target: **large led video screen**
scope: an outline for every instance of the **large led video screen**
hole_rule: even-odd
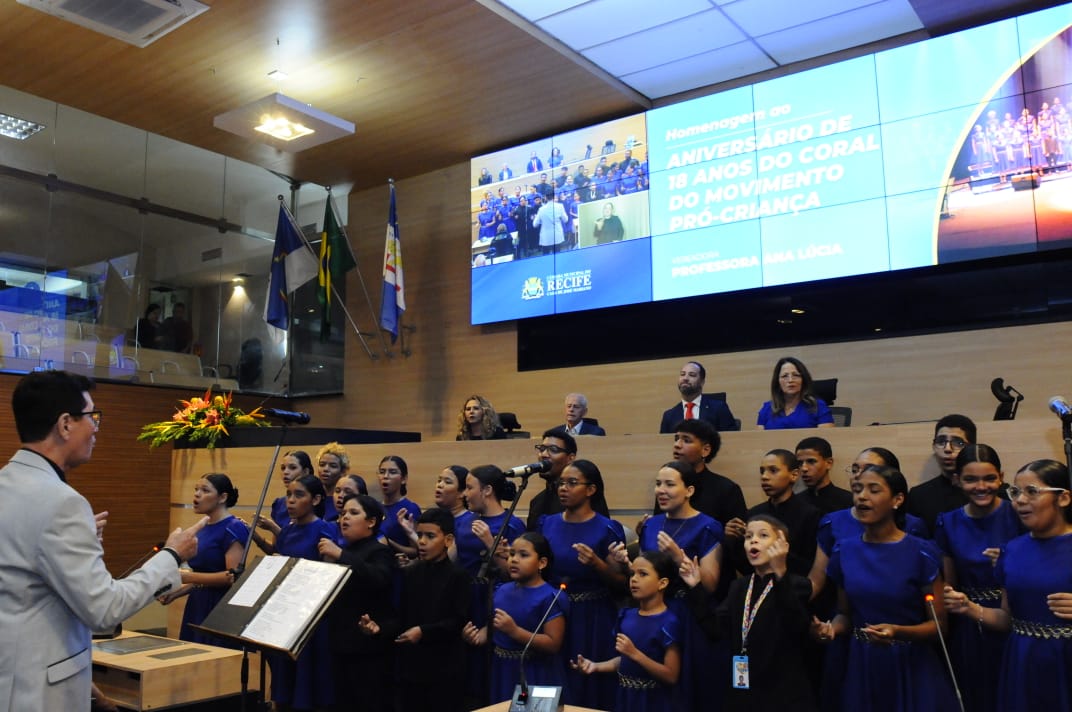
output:
[[[1072,246],[1072,166],[1072,4],[680,103],[475,158],[471,164],[472,324],[927,266]]]

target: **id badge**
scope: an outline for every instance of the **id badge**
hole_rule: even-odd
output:
[[[731,684],[734,689],[749,689],[749,664],[747,655],[740,655],[732,657],[732,679]]]

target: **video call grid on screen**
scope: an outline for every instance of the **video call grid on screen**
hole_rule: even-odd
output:
[[[472,324],[895,270],[1069,246],[1072,242],[1067,194],[1072,170],[1072,4],[684,102],[475,158],[471,163]],[[559,234],[546,226],[560,223]]]

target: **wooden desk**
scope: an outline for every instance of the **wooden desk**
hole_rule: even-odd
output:
[[[240,651],[137,633],[126,632],[113,640],[94,641],[93,650],[93,680],[105,695],[124,708],[140,711],[162,709],[235,695],[241,693],[240,674],[242,655]],[[135,640],[142,644],[163,646],[131,652],[115,652],[114,647],[131,644]]]

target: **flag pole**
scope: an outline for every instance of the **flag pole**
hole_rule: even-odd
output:
[[[337,290],[330,290],[336,302],[340,307],[368,356],[372,360],[379,360],[379,355],[373,352],[366,341],[364,333],[360,331]],[[346,242],[347,247],[353,256],[353,249],[349,242],[348,234],[342,226],[331,192],[331,187],[327,185],[328,202],[336,223]],[[371,304],[360,268],[354,259],[357,274],[371,312]]]

